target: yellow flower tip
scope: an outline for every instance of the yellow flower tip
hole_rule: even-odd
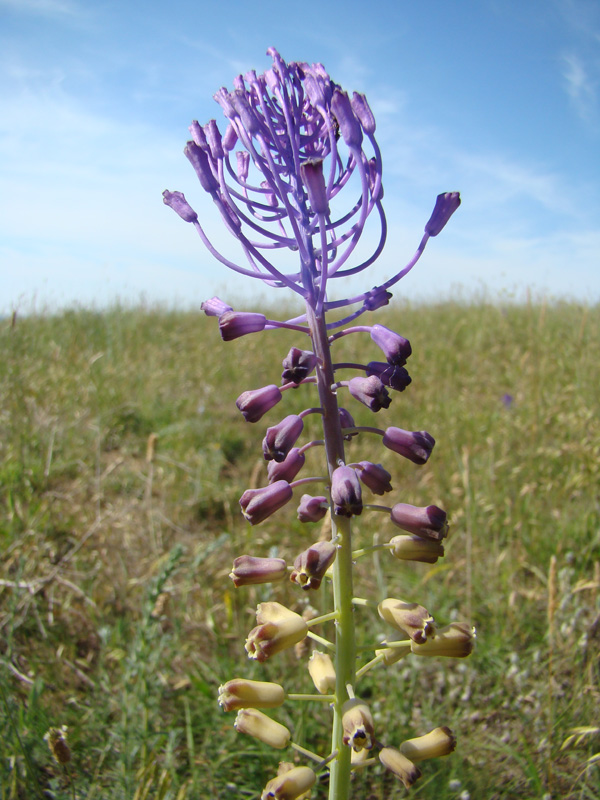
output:
[[[368,705],[358,698],[352,698],[344,703],[342,710],[343,743],[350,746],[356,751],[364,749],[370,750],[374,742],[374,728],[373,719]]]
[[[308,627],[306,621],[299,615],[276,602],[260,603],[257,609],[256,617],[258,625],[250,632],[244,646],[249,657],[262,663],[274,654],[288,648],[292,647],[303,639],[308,634]]]
[[[71,759],[71,751],[66,741],[67,737],[67,726],[64,725],[59,728],[50,728],[44,736],[44,740],[47,741],[49,749],[57,763],[62,764],[68,763]]]
[[[390,771],[398,778],[399,778],[407,789],[411,787],[421,776],[421,772],[416,765],[397,749],[392,747],[384,747],[379,754],[379,758],[384,767]]]
[[[428,639],[423,643],[411,642],[411,649],[414,654],[424,656],[437,656],[461,658],[469,656],[473,650],[476,636],[475,629],[466,623],[456,622],[437,630],[435,639]]]
[[[416,643],[424,643],[430,637],[435,636],[435,622],[430,613],[422,606],[415,603],[410,603],[388,597],[378,605],[378,611],[381,618],[408,636]]]
[[[334,666],[331,657],[327,654],[314,650],[308,662],[308,671],[318,692],[322,694],[330,694],[335,692],[336,680],[336,675]]]
[[[238,732],[250,735],[258,739],[268,745],[277,749],[284,749],[289,743],[291,736],[290,731],[283,725],[277,722],[258,710],[253,708],[239,709],[234,725]]]
[[[427,759],[441,757],[448,755],[453,752],[456,746],[456,738],[450,729],[444,725],[436,728],[425,735],[408,740],[402,743],[399,747],[400,752],[412,761],[417,762]]]
[[[282,705],[285,699],[285,692],[283,687],[275,683],[249,680],[235,677],[218,688],[218,703],[227,711],[232,711],[244,708],[274,708]]]
[[[279,775],[268,782],[261,795],[261,800],[297,800],[304,794],[309,791],[316,781],[316,775],[309,767],[303,766],[298,766],[288,770],[284,773]]]

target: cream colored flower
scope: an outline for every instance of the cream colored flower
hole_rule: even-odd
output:
[[[331,657],[327,654],[314,650],[308,662],[308,671],[318,692],[322,694],[329,694],[335,692],[336,680],[336,675],[334,666]]]
[[[218,701],[225,711],[231,711],[243,708],[273,708],[282,705],[285,699],[285,692],[282,686],[276,683],[257,681],[239,678],[234,678],[219,687]]]
[[[303,766],[298,766],[274,778],[268,782],[263,791],[261,796],[261,800],[296,800],[313,786],[316,781],[316,775],[309,767]]]
[[[238,732],[248,734],[277,749],[283,749],[288,745],[291,737],[290,731],[283,725],[277,722],[258,710],[253,708],[245,708],[239,710],[234,726]]]

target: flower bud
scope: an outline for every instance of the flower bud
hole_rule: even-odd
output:
[[[219,327],[221,336],[224,341],[230,341],[248,334],[264,330],[266,323],[266,318],[263,314],[251,312],[242,312],[228,311],[219,316]]]
[[[369,488],[375,495],[382,495],[387,492],[392,491],[391,478],[391,474],[385,470],[381,464],[377,464],[367,461],[363,461],[359,464],[362,469],[358,470],[358,475],[361,482]]]
[[[233,308],[215,296],[201,304],[201,310],[208,316],[215,316],[219,317],[227,311],[233,311]]]
[[[356,751],[364,749],[371,749],[374,742],[374,730],[373,719],[368,705],[358,698],[352,698],[345,702],[342,709],[343,744],[351,746]]]
[[[279,463],[284,461],[286,457],[296,442],[303,430],[303,419],[297,415],[287,415],[280,423],[267,429],[266,435],[263,440],[263,453],[265,460],[274,460]]]
[[[249,633],[245,646],[248,656],[262,663],[276,653],[293,646],[304,638],[309,630],[305,620],[299,615],[276,602],[266,602],[259,604],[256,615],[258,625]]]
[[[222,138],[217,124],[215,119],[211,119],[203,128],[207,142],[209,146],[211,154],[214,160],[216,160],[224,158],[224,154],[222,144]]]
[[[380,379],[375,374],[368,377],[355,377],[348,382],[348,389],[353,397],[368,407],[371,411],[376,412],[383,408],[387,409],[391,403],[391,399],[388,392]]]
[[[192,165],[195,171],[203,189],[213,195],[217,192],[219,185],[211,169],[209,158],[206,152],[194,142],[190,140],[184,149],[184,153]]]
[[[170,207],[186,222],[196,222],[198,218],[197,214],[189,204],[185,198],[184,194],[178,191],[172,192],[165,190],[163,193],[163,202]]]
[[[313,589],[318,589],[327,570],[335,559],[337,551],[336,546],[330,541],[321,541],[314,544],[306,550],[301,553],[294,561],[294,569],[290,575],[290,579],[301,586],[304,590]]]
[[[313,496],[306,494],[301,497],[301,500],[297,510],[297,515],[300,522],[318,522],[325,516],[329,507],[328,499],[324,496]]]
[[[369,134],[373,134],[376,128],[375,118],[372,112],[364,94],[353,92],[353,96],[351,102],[352,109],[358,118],[365,133]]]
[[[283,360],[282,365],[284,369],[282,373],[282,384],[286,384],[291,383],[298,384],[307,377],[314,369],[317,363],[317,358],[312,351],[303,351],[296,347],[292,347],[287,355]]]
[[[411,649],[414,654],[424,656],[438,656],[460,658],[467,657],[473,651],[475,639],[475,629],[465,623],[456,623],[456,622],[436,631],[435,639],[428,639],[421,645],[411,641]]]
[[[282,686],[275,683],[251,680],[239,678],[234,678],[218,688],[218,702],[226,712],[247,708],[273,708],[282,705],[285,700],[285,692]]]
[[[293,491],[288,482],[280,480],[266,487],[255,489],[250,489],[245,491],[239,501],[244,517],[253,525],[258,524],[263,521],[276,511],[285,505],[293,497]]]
[[[267,783],[261,795],[261,800],[295,800],[305,793],[309,791],[316,781],[316,775],[309,767],[303,766],[298,766],[271,780]]]
[[[371,338],[382,350],[387,360],[388,364],[403,367],[412,352],[410,342],[406,339],[383,325],[377,324],[372,327],[370,332]]]
[[[410,533],[429,539],[439,541],[446,537],[448,532],[447,513],[433,504],[426,507],[417,507],[409,504],[399,503],[392,507],[390,517],[394,524]]]
[[[336,675],[334,666],[331,658],[328,654],[318,651],[314,651],[311,656],[308,662],[308,670],[317,691],[321,694],[329,694],[335,692],[336,682]]]
[[[367,364],[366,376],[375,376],[379,378],[383,384],[396,391],[403,392],[412,381],[410,376],[405,368],[389,364],[386,362],[376,362],[372,361]]]
[[[323,160],[319,158],[311,158],[300,165],[301,177],[306,188],[311,208],[315,214],[328,214],[329,212],[325,181],[323,173]]]
[[[333,93],[331,104],[331,109],[338,123],[340,131],[347,146],[360,148],[362,142],[363,136],[360,124],[353,112],[350,100],[346,92],[336,87]]]
[[[365,293],[365,298],[363,302],[363,308],[368,311],[374,311],[389,304],[392,294],[383,287],[373,287],[372,289]]]
[[[270,717],[258,710],[253,708],[241,708],[238,713],[235,721],[234,726],[238,732],[248,734],[277,749],[284,749],[289,743],[291,734],[288,728],[272,719]]]
[[[411,432],[395,427],[391,427],[386,430],[382,440],[383,445],[387,448],[400,454],[414,463],[420,465],[426,463],[430,455],[435,444],[435,440],[430,434],[425,431],[419,431]]]
[[[283,462],[271,461],[269,462],[267,470],[270,483],[282,479],[288,482],[292,482],[298,473],[304,465],[305,461],[305,457],[296,446],[290,450]]]
[[[334,512],[339,515],[348,517],[361,514],[363,508],[361,488],[357,475],[357,471],[353,468],[346,466],[342,466],[335,469],[332,475],[331,488],[331,495],[334,506]]]
[[[338,407],[339,415],[340,427],[343,429],[347,429],[357,427],[354,419],[348,410],[342,407]],[[358,435],[357,431],[353,432],[344,434],[344,439],[350,441],[353,437]]]
[[[427,641],[429,636],[433,637],[435,633],[435,626],[434,619],[424,607],[414,603],[408,603],[397,599],[387,598],[378,605],[378,612],[381,618],[411,638],[414,642],[421,643]]]
[[[459,207],[461,202],[459,192],[450,192],[439,194],[436,199],[436,203],[432,214],[425,227],[425,232],[432,237],[436,236],[440,233],[447,223],[452,215]]]
[[[275,385],[271,384],[255,390],[244,391],[236,400],[236,405],[244,417],[246,421],[251,423],[259,421],[263,415],[276,405],[282,398],[281,390]]]
[[[287,566],[285,560],[280,558],[270,558],[256,557],[248,555],[243,555],[235,559],[233,563],[233,569],[229,576],[233,581],[236,588],[245,585],[254,585],[274,582],[283,579],[287,573]]]
[[[444,557],[444,547],[442,543],[431,539],[425,539],[419,536],[413,534],[411,535],[399,535],[392,538],[388,544],[392,545],[391,552],[394,557],[403,560],[414,561],[426,563],[436,563],[439,557]]]
[[[231,123],[227,126],[222,142],[223,149],[226,153],[232,151],[238,139],[236,130]]]
[[[436,728],[425,735],[408,740],[402,743],[399,748],[400,752],[414,762],[416,762],[427,759],[445,756],[453,752],[456,746],[456,738],[450,729],[445,726]]]
[[[422,773],[410,760],[397,749],[390,747],[384,747],[379,754],[380,762],[397,777],[401,780],[407,790],[420,778]]]

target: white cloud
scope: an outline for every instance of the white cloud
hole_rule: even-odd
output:
[[[563,55],[562,61],[563,65],[563,76],[567,93],[576,111],[582,120],[589,121],[595,116],[597,109],[597,83],[589,74],[581,58],[574,54]]]
[[[69,0],[0,0],[0,6],[4,6],[14,11],[25,13],[36,14],[44,16],[59,17],[79,16],[81,10],[79,6]]]

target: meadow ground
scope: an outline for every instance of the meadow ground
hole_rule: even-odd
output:
[[[239,514],[238,498],[245,488],[267,483],[259,446],[266,426],[313,403],[309,386],[287,393],[279,407],[254,426],[243,421],[233,402],[241,391],[279,380],[281,360],[299,335],[269,332],[222,344],[214,320],[181,311],[115,308],[101,313],[84,310],[3,320],[0,324],[0,798],[76,798],[121,800],[256,797],[284,754],[232,730],[233,718],[216,705],[217,686],[234,675],[273,680],[296,692],[313,690],[303,661],[286,651],[262,666],[246,660],[242,647],[258,602],[273,598],[299,609],[307,599],[291,583],[235,589],[227,576],[236,555],[278,553],[290,560],[318,536],[287,507],[254,529]],[[477,648],[469,660],[411,659],[369,672],[360,687],[374,711],[378,738],[396,743],[445,723],[460,740],[453,756],[423,764],[423,777],[410,793],[416,799],[599,798],[600,756],[600,307],[538,302],[524,305],[480,302],[396,307],[378,313],[376,320],[410,338],[412,385],[376,418],[352,400],[344,400],[359,423],[429,431],[438,441],[430,462],[420,469],[380,447],[377,437],[360,436],[348,446],[352,459],[381,461],[393,475],[393,501],[444,506],[452,522],[445,557],[434,565],[401,563],[390,557],[358,561],[359,594],[376,599],[381,592],[424,603],[441,623],[465,618],[477,626]],[[328,709],[322,705],[286,703],[275,716],[292,728],[296,742],[327,753]],[[357,776],[354,800],[403,798],[404,787],[376,767]],[[354,530],[360,546],[395,535],[384,515],[364,511]],[[380,357],[369,337],[356,335],[339,341],[339,360],[366,361]],[[64,769],[53,760],[43,735],[66,724],[72,759]],[[366,609],[360,624],[369,641],[383,633],[383,622]],[[327,586],[307,598],[317,611],[327,607]],[[315,447],[307,460],[320,473]],[[327,797],[322,784],[312,797]]]

